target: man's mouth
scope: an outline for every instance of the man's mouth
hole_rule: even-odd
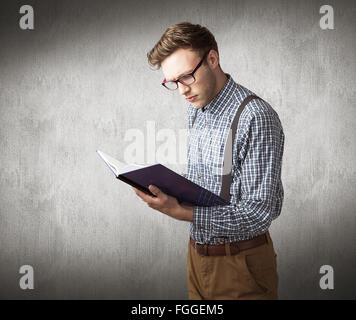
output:
[[[192,102],[197,98],[197,95],[196,95],[194,96],[193,96],[186,98],[187,101]]]

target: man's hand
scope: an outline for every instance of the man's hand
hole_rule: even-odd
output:
[[[180,220],[189,221],[193,221],[193,212],[194,206],[186,203],[179,204],[176,198],[173,197],[166,194],[157,187],[153,185],[149,185],[149,190],[157,197],[153,197],[133,187],[133,189],[138,196],[150,207],[176,219]]]

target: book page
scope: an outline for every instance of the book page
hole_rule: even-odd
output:
[[[148,166],[146,166],[134,164],[128,164],[121,162],[110,156],[106,154],[101,151],[97,150],[97,152],[101,158],[102,158],[109,168],[115,175],[117,177],[121,174],[127,172],[128,172],[146,167]]]

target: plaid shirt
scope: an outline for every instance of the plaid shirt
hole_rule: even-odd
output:
[[[225,206],[205,207],[195,206],[193,221],[190,227],[190,236],[199,243],[215,244],[226,242],[234,242],[255,237],[267,231],[274,219],[280,215],[284,194],[281,178],[281,172],[284,143],[284,135],[282,126],[277,113],[268,103],[260,99],[254,99],[247,104],[240,117],[233,147],[231,198],[231,204]],[[186,178],[218,195],[221,190],[222,170],[225,142],[230,129],[232,121],[238,108],[245,97],[254,93],[234,82],[230,75],[224,87],[214,99],[202,109],[198,109],[193,128],[192,124],[196,109],[190,103],[188,107],[189,133],[188,156],[188,168]]]

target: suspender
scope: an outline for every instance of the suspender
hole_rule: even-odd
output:
[[[237,131],[238,123],[240,116],[244,108],[251,100],[256,99],[262,99],[255,95],[250,95],[245,98],[242,102],[237,111],[231,125],[231,129],[229,132],[228,138],[225,145],[224,156],[223,169],[222,182],[220,196],[226,200],[230,201],[230,188],[232,181],[232,164],[233,158],[232,151],[235,139],[236,131]],[[197,116],[198,109],[196,109],[194,117],[192,123],[192,128]]]

